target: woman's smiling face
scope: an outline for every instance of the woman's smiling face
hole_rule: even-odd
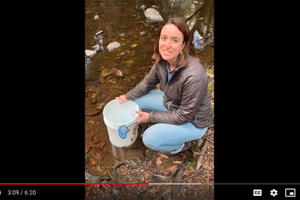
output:
[[[184,47],[185,43],[183,43],[183,35],[181,32],[175,25],[171,24],[167,24],[162,28],[159,40],[159,52],[164,60],[166,60],[170,63],[175,63],[176,59],[180,52]]]

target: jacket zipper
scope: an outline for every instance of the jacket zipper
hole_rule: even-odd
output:
[[[181,66],[177,68],[176,68],[173,75],[169,81],[168,80],[167,83],[166,88],[165,89],[165,93],[167,91],[169,84],[170,81],[171,83],[171,81],[175,75],[178,70],[182,68]],[[168,75],[168,70],[167,73]],[[167,79],[168,79],[168,78],[167,77]]]

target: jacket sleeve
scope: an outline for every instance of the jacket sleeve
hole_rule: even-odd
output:
[[[157,63],[155,63],[148,74],[145,76],[143,80],[139,83],[132,89],[125,94],[127,95],[125,95],[128,100],[133,100],[148,93],[151,90],[155,88],[155,87],[159,82],[158,74],[158,70],[159,64]]]
[[[207,91],[207,80],[205,77],[199,78],[194,77],[196,76],[191,75],[191,76],[187,78],[183,85],[181,104],[179,105],[178,109],[174,110],[171,110],[164,112],[151,111],[149,115],[150,122],[155,123],[163,123],[178,124],[182,124],[193,121],[195,117],[197,111],[199,107],[201,102]]]

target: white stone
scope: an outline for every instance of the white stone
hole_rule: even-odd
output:
[[[88,57],[94,57],[92,56],[96,55],[96,51],[92,50],[90,50],[86,49],[85,51],[85,55]]]
[[[115,41],[116,42],[112,42],[107,45],[107,48],[109,52],[113,51],[113,50],[118,48],[122,45],[121,44]]]
[[[148,20],[155,21],[163,21],[163,19],[159,12],[155,9],[153,8],[147,8],[144,12],[145,15]]]
[[[99,20],[99,16],[97,15],[95,15],[94,18],[94,20]]]
[[[100,49],[100,45],[98,44],[94,45],[92,47],[94,51],[99,51]]]
[[[143,31],[139,33],[141,34],[139,35],[143,36],[147,33],[144,31]]]
[[[103,33],[103,30],[101,30],[97,32],[96,31],[95,36],[99,36],[98,35]]]

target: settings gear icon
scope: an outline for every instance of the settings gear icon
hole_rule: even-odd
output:
[[[278,195],[278,191],[276,189],[272,189],[270,192],[270,195],[274,197]]]

